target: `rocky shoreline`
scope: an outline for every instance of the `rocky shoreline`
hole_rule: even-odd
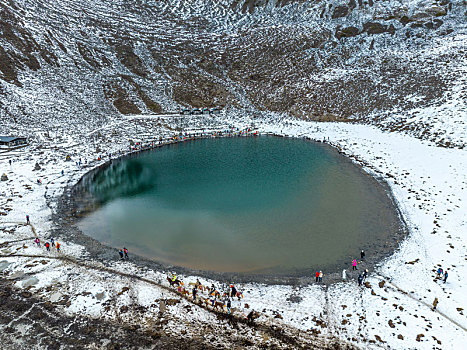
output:
[[[76,184],[71,184],[65,188],[63,194],[57,201],[56,209],[53,214],[52,218],[55,227],[59,227],[52,236],[65,235],[67,239],[85,247],[89,252],[91,258],[103,262],[111,262],[118,259],[118,250],[83,234],[76,224],[83,216],[93,211],[97,207],[94,199],[90,198],[85,189],[85,183],[91,180],[94,175],[112,164],[135,156],[142,152],[151,152],[158,148],[168,146],[178,142],[188,142],[192,140],[210,138],[205,135],[193,138],[188,135],[186,140],[176,141],[172,140],[162,142],[154,147],[143,147],[139,150],[124,154],[104,163],[84,174]],[[132,254],[132,262],[142,268],[147,268],[160,271],[175,271],[179,274],[190,276],[199,276],[217,281],[221,283],[228,284],[234,281],[238,283],[255,283],[275,285],[279,284],[288,285],[304,285],[314,283],[315,268],[303,269],[287,276],[264,273],[231,273],[211,271],[195,270],[183,267],[170,265],[156,260]],[[398,208],[394,201],[391,190],[385,181],[374,177],[364,170],[359,170],[373,182],[374,190],[380,192],[380,196],[387,196],[398,213],[399,222],[392,222],[393,226],[388,229],[387,239],[383,242],[368,242],[366,259],[362,262],[360,269],[368,269],[372,271],[386,258],[393,254],[408,233],[408,229]],[[347,269],[349,278],[354,278],[348,266],[353,257],[347,256],[326,269],[324,283],[326,285],[342,281],[342,269]],[[312,142],[327,143],[306,137],[307,141]],[[329,145],[334,152],[341,153],[339,148]],[[285,137],[280,134],[269,134],[268,137]],[[216,137],[232,137],[220,135]],[[261,135],[253,137],[263,137]]]

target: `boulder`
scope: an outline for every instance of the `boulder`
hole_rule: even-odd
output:
[[[408,16],[404,15],[405,16],[402,16],[399,20],[401,24],[405,26],[405,25],[411,21],[411,20]]]
[[[358,28],[354,27],[350,26],[352,27],[347,27],[336,30],[335,38],[339,39],[343,37],[352,37],[357,36],[360,32]]]
[[[411,24],[410,27],[413,28],[420,28],[424,26],[425,25],[421,22],[415,22]]]
[[[3,173],[1,176],[0,180],[3,181],[7,181],[8,179],[7,175],[5,174],[7,173]]]
[[[34,169],[34,170],[38,171],[36,170],[41,170],[41,166],[36,162]]]
[[[447,10],[445,7],[437,6],[433,6],[431,7],[426,9],[426,12],[431,16],[437,17],[441,16],[445,16],[447,14]]]
[[[347,6],[343,5],[335,7],[334,11],[332,15],[333,20],[334,19],[344,17],[349,13],[349,9]]]
[[[369,34],[373,35],[374,34],[380,34],[386,32],[387,28],[387,27],[379,23],[375,22],[368,22],[363,25],[363,31],[368,33]]]

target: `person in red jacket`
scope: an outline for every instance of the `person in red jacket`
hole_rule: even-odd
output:
[[[319,280],[319,271],[317,271],[315,275],[316,279],[316,282],[320,281]]]

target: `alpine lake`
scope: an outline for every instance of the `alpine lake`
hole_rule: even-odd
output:
[[[337,271],[358,257],[361,249],[370,250],[383,249],[394,232],[400,230],[401,223],[397,209],[385,184],[379,182],[330,146],[305,140],[267,136],[206,139],[178,143],[114,160],[108,166],[84,176],[80,185],[96,205],[95,209],[77,222],[79,229],[85,234],[108,246],[118,248],[127,247],[131,253],[172,266],[179,266],[192,270],[258,275],[299,276],[310,274],[317,270]]]

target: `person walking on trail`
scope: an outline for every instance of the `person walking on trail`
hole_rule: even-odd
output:
[[[50,246],[49,242],[46,242],[45,245],[47,251],[50,251]]]
[[[58,242],[56,242],[56,246],[57,252],[60,252],[60,248],[61,244]]]
[[[119,250],[120,260],[123,260],[124,258],[124,254],[122,249]]]
[[[196,302],[196,299],[197,289],[195,286],[192,291],[193,299],[194,302]]]
[[[64,170],[61,170],[61,174],[63,177],[64,173]]]
[[[172,282],[174,282],[178,279],[177,278],[175,273],[172,273]]]
[[[53,238],[50,238],[51,244],[53,246],[55,246],[55,243]]]
[[[361,260],[363,261],[365,258],[365,254],[364,250],[361,250],[360,256],[361,254]]]
[[[123,249],[125,258],[127,261],[129,259],[128,254],[128,249],[124,247]]]
[[[319,282],[322,282],[323,276],[323,275],[322,271],[319,271]]]
[[[230,297],[227,301],[227,308],[229,315],[231,312],[231,302]]]
[[[359,270],[357,268],[357,261],[355,258],[352,263],[353,268],[351,269],[355,270]]]
[[[315,281],[318,282],[319,282],[319,271],[316,271],[315,277]]]
[[[443,274],[443,270],[440,266],[437,271],[437,277],[440,278],[441,278]]]
[[[438,304],[438,299],[436,296],[433,302],[433,309],[432,309],[433,311],[437,309],[436,308]]]
[[[364,269],[366,270],[363,272],[363,278],[365,281],[368,276],[368,272],[369,274],[368,269]]]
[[[444,273],[444,277],[443,281],[445,284],[448,276],[448,272],[447,271]]]
[[[30,222],[29,215],[26,215],[26,224],[30,224]]]
[[[358,285],[361,286],[363,282],[363,277],[361,273],[358,277]]]
[[[40,240],[41,239],[37,238],[35,239],[35,243],[36,243],[39,248],[40,246]]]

